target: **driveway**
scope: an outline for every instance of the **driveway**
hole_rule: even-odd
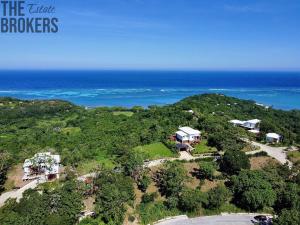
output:
[[[198,224],[205,225],[253,225],[254,216],[259,215],[257,214],[228,214],[224,215],[208,216],[189,219],[187,216],[181,216],[168,219],[155,223],[158,225],[200,225]]]
[[[255,146],[259,147],[261,149],[256,151],[247,153],[248,154],[256,153],[259,152],[263,151],[267,153],[270,156],[274,158],[280,162],[282,164],[289,163],[287,164],[291,167],[292,166],[292,162],[287,159],[287,155],[285,151],[286,147],[273,147],[259,143],[252,141],[251,142],[247,141],[250,143]]]

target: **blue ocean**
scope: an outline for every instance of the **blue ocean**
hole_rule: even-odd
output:
[[[219,72],[175,71],[0,71],[0,96],[8,96],[23,99],[64,99],[80,105],[91,107],[100,106],[118,106],[131,107],[137,105],[146,107],[150,105],[162,105],[174,103],[188,96],[205,93],[219,93],[244,99],[250,99],[262,104],[276,108],[288,110],[293,109],[300,109],[300,72]]]

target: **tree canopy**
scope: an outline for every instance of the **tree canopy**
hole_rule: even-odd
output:
[[[237,204],[242,207],[251,210],[256,210],[261,209],[264,207],[272,207],[276,200],[276,194],[272,187],[271,183],[267,181],[265,174],[260,171],[256,171],[244,170],[237,175],[233,176],[231,180],[232,184],[232,189],[234,193],[234,199]]]

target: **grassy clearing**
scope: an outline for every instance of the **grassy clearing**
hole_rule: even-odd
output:
[[[63,184],[58,180],[53,180],[55,181],[43,183],[38,186],[38,189],[41,190],[52,190],[62,186]]]
[[[81,132],[81,128],[77,127],[69,127],[61,129],[62,133],[67,134],[68,134],[72,135],[77,134]]]
[[[87,161],[79,164],[78,168],[77,166],[77,171],[79,175],[83,175],[89,173],[95,169],[100,165],[97,161],[93,160],[89,161]]]
[[[293,162],[294,163],[300,162],[300,151],[290,151],[292,152],[288,152],[287,156],[289,160]]]
[[[66,122],[64,121],[59,118],[51,118],[53,119],[41,120],[37,122],[37,127],[43,128],[52,127],[50,126],[64,127],[66,126]]]
[[[97,156],[95,160],[84,161],[78,165],[80,166],[77,167],[77,171],[79,175],[83,175],[89,173],[98,168],[100,167],[98,166],[103,166],[103,167],[108,169],[112,169],[116,166],[113,160],[108,157],[105,152],[100,152],[98,156]]]
[[[171,150],[166,147],[163,143],[159,142],[157,143],[155,143],[147,145],[135,147],[134,150],[135,150],[145,155],[147,158],[152,160],[157,159],[163,158],[174,157],[175,155]]]
[[[217,149],[214,147],[209,147],[207,144],[207,140],[202,140],[200,144],[199,142],[199,144],[195,146],[195,150],[191,153],[195,154],[199,154],[212,153],[217,152]]]
[[[123,115],[129,117],[131,117],[134,113],[130,111],[116,111],[112,113],[114,114],[112,115],[118,116]]]

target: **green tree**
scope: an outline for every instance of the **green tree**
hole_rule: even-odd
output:
[[[224,172],[231,175],[233,174],[237,174],[239,172],[243,169],[250,169],[250,162],[248,157],[244,152],[240,151],[226,151],[221,161],[220,165],[220,169]]]
[[[4,185],[7,178],[6,176],[7,172],[8,169],[11,163],[11,157],[9,153],[7,152],[1,151],[1,148],[0,150],[0,195],[4,190]]]
[[[238,176],[234,176],[231,178],[233,193],[234,191],[234,200],[240,207],[245,208],[251,210],[256,210],[261,209],[264,207],[272,207],[276,199],[276,192],[272,189],[272,185],[268,182],[264,173],[260,171],[253,171],[245,170],[240,172]]]
[[[95,183],[98,187],[98,190],[96,194],[96,211],[105,222],[112,222],[115,224],[122,224],[126,210],[125,204],[132,204],[135,197],[134,192],[133,183],[131,179],[127,177],[125,177],[121,174],[117,174],[109,171],[105,171],[100,174]]]
[[[203,162],[199,163],[199,170],[198,174],[200,179],[207,179],[212,180],[214,176],[214,174],[216,170],[216,166],[214,162]]]
[[[146,192],[147,189],[151,182],[151,181],[150,177],[145,174],[141,174],[143,175],[138,179],[138,187],[142,192]]]
[[[282,188],[280,192],[278,194],[276,204],[275,206],[277,210],[280,210],[284,208],[289,209],[296,209],[300,211],[300,186],[295,183],[287,183],[284,188]]]
[[[206,193],[201,192],[199,189],[194,190],[189,188],[184,188],[179,198],[179,203],[180,209],[184,211],[193,212],[199,210],[202,206],[207,204],[207,197]]]
[[[78,216],[82,208],[82,198],[81,194],[77,190],[77,186],[75,182],[71,181],[66,181],[62,187],[57,187],[53,190],[45,189],[42,194],[35,190],[28,190],[23,193],[23,197],[18,204],[15,200],[12,200],[2,208],[0,210],[0,218],[1,224],[8,225],[12,224],[33,225],[37,224],[54,225],[58,225],[62,224],[71,225],[75,224],[77,222]]]
[[[290,210],[288,210],[284,209],[279,216],[274,222],[275,225],[299,225],[300,223],[300,214],[299,210],[294,209]]]
[[[141,155],[134,151],[128,151],[125,155],[121,157],[120,161],[122,166],[124,169],[125,175],[133,177],[136,181],[137,180],[142,170],[143,163],[143,159]]]
[[[222,206],[222,205],[228,201],[231,196],[231,194],[229,190],[223,185],[220,185],[212,189],[208,192],[208,203],[207,207],[210,208],[218,208]]]
[[[167,196],[167,197],[171,196],[175,196],[179,195],[182,190],[184,186],[184,184],[187,178],[187,175],[185,169],[184,169],[182,164],[177,162],[172,162],[167,164],[165,168],[158,172],[158,178],[157,182],[159,187],[162,194]]]

